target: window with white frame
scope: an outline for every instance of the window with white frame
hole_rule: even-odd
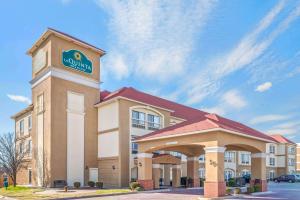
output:
[[[133,110],[132,113],[132,127],[141,128],[145,129],[145,113],[136,111]]]
[[[22,119],[19,124],[19,129],[21,137],[22,136],[24,132],[24,119]]]
[[[161,128],[161,117],[156,115],[150,114],[147,115],[148,125],[148,129],[151,130],[157,130]]]
[[[230,151],[226,151],[224,156],[224,160],[225,162],[234,163],[235,161],[235,153]]]
[[[295,159],[291,158],[288,158],[288,166],[294,166],[295,164]]]
[[[227,182],[229,179],[234,177],[234,171],[230,169],[225,169],[224,173],[224,177]]]
[[[241,153],[241,164],[245,165],[249,165],[250,163],[251,155],[248,153]]]
[[[242,171],[242,176],[246,176],[251,174],[250,170],[245,169],[243,170]]]
[[[205,168],[199,168],[199,178],[203,178],[204,180],[205,176]]]
[[[271,179],[271,180],[275,178],[275,170],[274,172],[273,170],[269,172],[269,179]]]
[[[269,159],[269,165],[271,166],[275,166],[275,158],[271,157]]]
[[[32,128],[32,118],[31,114],[28,118],[28,129],[31,130]]]
[[[295,154],[295,147],[288,147],[288,153],[291,154]]]
[[[138,144],[133,142],[131,144],[131,150],[132,154],[137,154],[138,152]]]
[[[275,152],[275,145],[270,145],[269,148],[269,153],[270,153],[274,154]]]

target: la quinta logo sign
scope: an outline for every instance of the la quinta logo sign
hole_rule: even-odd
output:
[[[65,66],[76,70],[81,71],[88,74],[91,74],[93,70],[92,62],[80,51],[79,50],[75,50],[71,49],[73,50],[63,51],[62,54],[62,62]]]

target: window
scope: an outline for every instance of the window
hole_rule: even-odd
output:
[[[133,142],[132,141],[131,146],[132,154],[137,154],[138,152],[138,144]]]
[[[206,162],[205,161],[205,155],[203,153],[201,156],[200,154],[199,161],[202,163]]]
[[[269,160],[269,165],[271,166],[275,166],[275,158],[270,157]]]
[[[203,178],[204,180],[205,176],[205,168],[200,168],[199,171],[199,178]]]
[[[242,169],[242,176],[247,176],[251,174],[249,170],[244,169],[243,171]]]
[[[269,174],[269,179],[271,179],[271,180],[275,178],[275,172],[274,171],[270,171]]]
[[[43,112],[44,110],[44,102],[43,93],[41,96],[40,94],[37,98],[37,113]]]
[[[23,143],[20,143],[19,146],[19,153],[23,153]]]
[[[226,169],[224,173],[224,177],[227,182],[229,179],[234,177],[234,171],[230,169]]]
[[[28,118],[28,127],[30,131],[32,128],[32,117],[31,114]]]
[[[295,154],[295,147],[289,147],[288,149],[288,153],[291,154]]]
[[[235,153],[233,152],[227,151],[225,152],[224,161],[226,162],[230,162],[231,163],[235,162]]]
[[[241,164],[248,165],[250,164],[250,154],[242,153],[241,156]]]
[[[152,115],[153,114],[148,114],[147,119],[148,117],[148,129],[151,130],[157,130],[161,128],[161,123],[160,116]]]
[[[295,159],[291,158],[288,158],[288,166],[294,166],[295,164]]]
[[[275,152],[275,146],[274,145],[270,145],[269,148],[269,153],[270,153],[274,154]]]
[[[30,139],[28,142],[28,152],[31,157],[32,151],[32,141]]]
[[[24,119],[22,119],[19,124],[19,128],[21,135],[22,136],[24,132]]]
[[[145,129],[145,113],[136,111],[132,111],[132,127],[141,128]]]
[[[168,153],[170,153],[170,155],[171,155],[178,158],[181,158],[182,154],[178,152],[174,152],[172,151]]]

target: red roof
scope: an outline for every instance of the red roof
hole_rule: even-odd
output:
[[[188,133],[189,132],[200,131],[219,128],[225,129],[231,131],[238,132],[247,135],[267,140],[274,141],[273,138],[263,133],[249,127],[245,125],[220,116],[215,114],[212,114],[180,104],[158,97],[139,91],[131,87],[124,87],[116,91],[108,94],[107,90],[100,93],[100,103],[107,101],[116,97],[124,97],[133,100],[170,110],[172,110],[171,115],[172,116],[187,120],[184,122],[152,132],[143,136],[139,137],[139,139],[151,139],[159,137]]]
[[[270,135],[271,137],[279,143],[286,143],[297,144],[295,143],[283,136],[278,134],[273,134],[275,135]]]

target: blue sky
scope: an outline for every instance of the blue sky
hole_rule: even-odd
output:
[[[0,132],[13,131],[13,123],[10,116],[27,106],[31,98],[31,92],[29,82],[31,78],[31,58],[24,53],[45,30],[48,26],[70,34],[108,51],[102,60],[101,76],[103,83],[101,89],[115,90],[123,86],[129,86],[200,109],[216,113],[246,124],[266,133],[277,133],[282,134],[295,141],[300,142],[300,1],[249,0],[239,1],[235,0],[227,1],[134,1],[66,0],[3,1],[0,8],[1,29],[0,46],[1,71],[0,76]]]

